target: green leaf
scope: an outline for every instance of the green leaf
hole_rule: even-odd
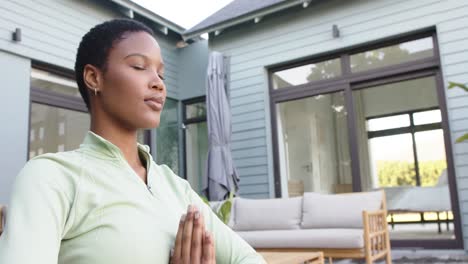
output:
[[[468,133],[466,133],[466,134],[460,137],[456,140],[456,143],[460,143],[464,141],[468,140]]]
[[[468,91],[468,87],[465,85],[461,83],[451,82],[449,82],[448,90],[449,89],[451,89],[457,87],[462,89],[466,91],[467,93]]]
[[[232,203],[230,200],[226,200],[222,205],[219,210],[220,216],[221,216],[220,219],[226,224],[228,224],[230,218]]]

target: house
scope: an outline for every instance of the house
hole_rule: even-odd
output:
[[[151,146],[153,155],[158,163],[166,163],[181,176],[187,178],[195,190],[200,190],[200,178],[203,173],[207,147],[205,100],[205,72],[210,49],[220,51],[228,58],[230,67],[229,88],[233,125],[232,146],[234,161],[240,175],[240,195],[251,198],[269,198],[299,195],[306,191],[335,193],[386,188],[392,211],[392,246],[467,249],[468,240],[468,143],[454,144],[455,139],[468,130],[468,97],[461,89],[446,90],[448,81],[468,83],[468,40],[468,2],[453,0],[351,0],[347,1],[297,0],[236,0],[188,31],[129,0],[90,0],[80,1],[58,0],[22,1],[3,1],[0,7],[0,62],[3,103],[0,107],[2,127],[0,140],[3,169],[0,178],[0,203],[7,203],[14,177],[29,158],[42,153],[76,148],[88,128],[89,118],[74,83],[73,68],[76,49],[82,35],[94,25],[111,18],[126,17],[141,21],[155,30],[165,60],[168,98],[159,129],[140,132],[140,141]],[[199,38],[202,33],[210,33],[208,42]]]
[[[409,0],[405,1],[379,0],[322,1],[318,0],[270,0],[260,1],[236,0],[182,34],[186,40],[209,32],[209,49],[221,52],[230,60],[230,96],[233,126],[232,147],[235,164],[241,176],[241,190],[253,197],[288,197],[311,191],[329,193],[372,190],[383,187],[387,192],[392,225],[392,245],[431,248],[464,248],[468,243],[468,221],[466,200],[468,196],[468,143],[454,144],[455,139],[464,134],[468,128],[468,95],[461,89],[447,90],[448,82],[468,83],[468,48],[468,4],[463,1],[439,0]]]

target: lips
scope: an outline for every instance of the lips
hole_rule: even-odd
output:
[[[163,108],[164,103],[164,99],[163,98],[158,96],[154,96],[146,99],[144,101],[152,110],[157,111],[161,111]]]

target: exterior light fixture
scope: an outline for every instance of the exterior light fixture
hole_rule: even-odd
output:
[[[335,23],[332,27],[332,34],[333,38],[339,38],[340,36],[340,32],[337,25]]]
[[[216,30],[214,33],[215,36],[217,36],[221,34],[222,30]]]
[[[16,28],[14,32],[12,34],[12,40],[16,42],[21,42],[22,38],[22,32],[20,28]]]
[[[309,5],[311,1],[312,0],[304,0],[302,6],[304,7],[302,8],[307,8]]]
[[[262,17],[255,17],[254,21],[255,23],[259,23],[262,19]]]

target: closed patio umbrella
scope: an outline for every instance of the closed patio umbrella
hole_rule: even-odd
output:
[[[207,85],[206,96],[207,118],[209,146],[207,159],[206,174],[203,180],[203,189],[205,193],[211,201],[221,200],[227,197],[231,191],[237,192],[239,179],[236,169],[234,168],[231,150],[231,120],[230,107],[226,91],[227,81],[226,61],[222,53],[216,52],[211,52],[209,59],[207,73]]]

